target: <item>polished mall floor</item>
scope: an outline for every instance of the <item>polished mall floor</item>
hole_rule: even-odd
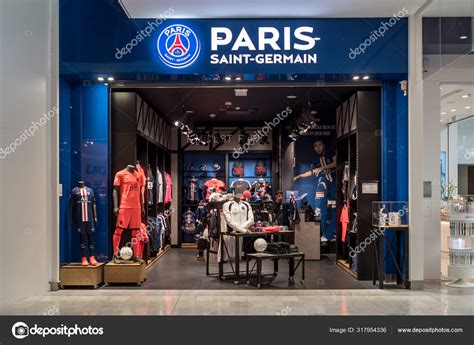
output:
[[[415,291],[400,289],[377,289],[369,282],[358,282],[327,259],[309,264],[307,270],[306,288],[299,287],[288,289],[284,270],[280,271],[272,286],[258,289],[244,285],[235,288],[231,282],[221,282],[217,279],[205,276],[204,263],[194,261],[195,250],[187,250],[183,253],[173,249],[148,270],[148,281],[140,287],[109,287],[97,289],[62,290],[7,303],[0,304],[0,315],[177,315],[474,315],[474,289],[451,288],[441,284],[425,283],[425,290]],[[185,271],[194,275],[185,275]]]

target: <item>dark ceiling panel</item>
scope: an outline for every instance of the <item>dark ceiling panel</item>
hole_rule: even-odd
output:
[[[234,87],[195,87],[173,88],[146,88],[138,89],[139,93],[152,104],[155,109],[162,114],[171,122],[182,120],[186,110],[194,112],[187,116],[196,124],[223,124],[236,123],[255,124],[270,120],[291,104],[295,110],[302,109],[310,101],[312,105],[312,109],[317,110],[320,115],[325,113],[333,115],[337,106],[361,88],[347,87],[286,87],[246,87],[249,93],[244,97],[235,95]],[[287,95],[297,96],[296,100],[288,100]],[[215,113],[216,117],[212,121],[210,115]],[[226,106],[226,102],[231,102],[233,106]]]

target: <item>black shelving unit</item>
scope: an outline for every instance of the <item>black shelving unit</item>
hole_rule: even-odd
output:
[[[162,129],[167,133],[171,127],[163,122],[159,114],[149,106],[147,102],[143,99],[134,91],[112,91],[111,96],[111,123],[110,127],[111,137],[111,171],[110,184],[112,189],[114,174],[123,169],[130,164],[135,164],[138,160],[147,175],[148,166],[150,166],[155,183],[157,179],[156,172],[157,166],[162,173],[166,171],[170,174],[171,162],[171,153],[169,147],[164,145],[169,145],[169,141],[154,135],[157,123],[161,122]],[[164,212],[169,206],[162,203],[158,203],[156,199],[156,189],[153,190],[154,196],[152,205],[149,205],[146,199],[146,211],[143,220],[146,222],[147,217],[156,217],[158,213]],[[114,224],[116,217],[110,209],[111,224]],[[147,113],[148,119],[144,121],[144,113]],[[114,225],[111,230],[111,239],[115,227]],[[167,134],[162,137],[169,136]],[[112,199],[110,204],[113,204]]]
[[[354,249],[369,237],[372,230],[372,202],[380,200],[381,156],[380,117],[381,110],[380,91],[358,91],[336,110],[337,118],[337,211],[336,250],[337,264],[359,280],[371,280],[373,276],[374,243],[368,246],[355,256],[351,256],[351,248]],[[343,185],[342,180],[345,163],[349,164],[350,180],[352,184],[357,173],[357,199],[350,202],[349,229],[352,227],[353,213],[357,211],[357,233],[349,233],[344,243],[342,239],[342,227],[339,220],[342,208],[345,202],[342,192]],[[375,190],[363,193],[363,185],[377,186]]]

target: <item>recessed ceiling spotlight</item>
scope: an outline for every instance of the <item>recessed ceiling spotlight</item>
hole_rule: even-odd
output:
[[[288,95],[287,98],[290,99],[295,99],[298,97],[294,95]]]
[[[235,80],[237,81],[241,81],[242,80],[242,76],[239,74],[235,76]]]
[[[231,81],[232,80],[231,76],[226,75],[224,79],[227,81]]]
[[[186,113],[188,114],[192,114],[195,112],[191,110],[186,110]]]
[[[179,126],[179,122],[177,121],[175,121],[174,124],[175,126]]]
[[[468,38],[468,36],[464,35],[463,35],[459,37],[459,39],[464,40]]]
[[[356,76],[358,75],[352,77],[354,78],[351,79],[355,80],[359,80],[360,78],[360,76]]]
[[[366,76],[363,77],[363,80],[368,80],[370,77],[366,75]]]
[[[446,115],[446,112],[441,112],[441,115]]]
[[[104,81],[104,78],[102,77],[98,77],[97,80],[100,81]]]
[[[471,107],[470,106],[466,106],[465,109],[470,109]]]
[[[108,77],[107,80],[110,81],[114,81],[114,78],[112,77]]]
[[[456,109],[451,109],[451,112],[456,112]]]
[[[235,107],[235,110],[239,111],[240,109],[240,107]]]
[[[470,97],[470,94],[466,94],[461,96],[463,97],[461,98],[466,98]]]
[[[209,115],[211,119],[214,119],[216,116],[216,114],[212,113]]]

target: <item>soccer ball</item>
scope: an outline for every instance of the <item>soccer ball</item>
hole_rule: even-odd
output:
[[[254,249],[258,252],[260,253],[265,251],[267,247],[267,241],[265,239],[261,238],[260,238],[256,240],[255,239],[254,245]]]
[[[130,247],[126,246],[125,246],[121,248],[119,254],[121,259],[124,260],[129,260],[131,259],[133,255],[133,251]]]

